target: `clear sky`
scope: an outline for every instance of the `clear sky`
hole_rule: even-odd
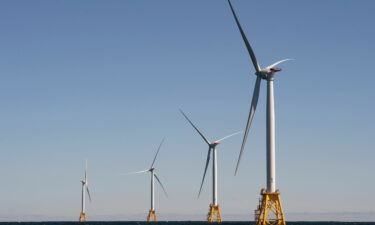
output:
[[[197,196],[207,150],[206,145],[178,112],[181,107],[209,139],[217,139],[230,133],[244,129],[255,79],[254,70],[226,0],[93,1],[0,1],[0,206],[0,220],[53,219],[78,219],[80,208],[80,181],[83,175],[84,158],[89,161],[89,179],[93,201],[88,207],[89,218],[126,219],[137,214],[143,220],[149,207],[149,175],[120,175],[127,172],[148,169],[161,138],[167,137],[156,164],[157,172],[171,196],[166,199],[158,187],[156,205],[160,219],[176,219],[193,215],[204,220],[211,197],[210,186],[211,180],[207,179],[200,200]],[[277,74],[275,85],[276,102],[277,182],[288,219],[288,214],[308,212],[327,215],[341,213],[365,213],[375,215],[375,165],[374,92],[375,32],[375,1],[265,1],[233,0],[233,4],[261,65],[266,66],[277,60],[291,57],[297,60],[282,64],[283,72]],[[242,136],[234,137],[225,141],[218,147],[219,173],[219,202],[224,217],[237,214],[252,220],[261,187],[265,187],[265,87],[263,83],[257,111],[238,176],[233,176]]]

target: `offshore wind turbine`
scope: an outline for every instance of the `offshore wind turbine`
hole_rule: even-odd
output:
[[[156,180],[160,185],[163,190],[165,195],[168,197],[168,195],[164,187],[159,178],[156,174],[155,172],[156,168],[154,168],[154,165],[159,152],[164,141],[164,139],[163,139],[160,144],[155,155],[151,165],[149,169],[135,172],[130,173],[130,174],[134,174],[145,173],[149,172],[151,176],[151,204],[149,212],[147,217],[147,221],[150,222],[157,222],[157,220],[154,203],[155,203],[154,198],[154,182],[155,178]]]
[[[292,59],[284,59],[274,63],[262,69],[259,65],[253,50],[243,30],[234,10],[230,0],[228,0],[229,5],[237,25],[247,49],[256,72],[255,71],[256,80],[249,114],[238,159],[236,167],[235,174],[237,173],[248,135],[255,112],[257,106],[260,90],[261,80],[267,80],[267,117],[266,141],[267,147],[266,151],[267,167],[267,188],[261,190],[262,199],[256,211],[255,218],[257,224],[286,224],[280,198],[280,194],[276,187],[275,146],[275,120],[274,97],[274,82],[275,74],[281,71],[281,69],[275,67],[279,64]]]
[[[218,141],[211,142],[204,136],[192,122],[180,108],[181,115],[182,114],[191,125],[198,133],[209,147],[203,176],[200,187],[198,195],[198,197],[200,196],[202,188],[205,178],[208,167],[210,161],[211,153],[212,151],[212,202],[209,207],[210,207],[210,209],[207,217],[207,221],[210,222],[222,222],[221,214],[220,212],[220,208],[218,204],[217,183],[217,176],[218,178],[217,169],[217,151],[216,147],[220,144],[220,140],[221,141],[237,134],[241,133],[242,132],[237,132],[229,135],[217,140]]]
[[[87,161],[86,159],[84,174],[84,178],[85,179],[81,180],[82,187],[81,196],[81,212],[79,218],[79,222],[86,222],[87,219],[86,214],[86,201],[85,196],[86,198],[86,191],[90,201],[91,203],[91,198],[88,186],[87,169]]]

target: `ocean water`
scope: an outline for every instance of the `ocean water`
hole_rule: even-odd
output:
[[[287,222],[288,225],[375,225],[375,222],[309,222],[305,222]],[[76,222],[0,222],[0,225],[83,225],[82,223]],[[87,222],[83,223],[84,225],[149,225],[149,223],[145,222],[130,221],[122,222],[116,222],[97,221],[93,222]],[[161,221],[156,223],[159,225],[208,225],[208,222],[188,221]],[[253,225],[255,222],[250,222],[226,222],[220,223],[223,225]]]

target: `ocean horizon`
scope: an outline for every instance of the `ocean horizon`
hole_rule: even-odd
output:
[[[332,222],[341,223],[347,223],[351,224],[355,222],[375,224],[375,212],[369,212],[342,212],[338,213],[330,212],[322,213],[324,212],[292,212],[286,213],[286,222],[299,225],[302,221],[302,224],[328,223]],[[12,214],[0,214],[0,223],[4,224],[11,223],[47,223],[50,225],[58,225],[62,223],[74,223],[78,221],[78,215],[67,215],[65,216],[53,214],[44,214],[39,214],[20,215]],[[94,213],[92,214],[88,213],[87,217],[88,223],[105,223],[111,225],[118,225],[119,223],[123,223],[127,225],[131,225],[135,223],[141,223],[146,221],[147,212],[143,213],[127,214],[128,213],[120,214],[98,214]],[[197,225],[205,221],[206,213],[181,214],[179,213],[165,213],[160,212],[157,216],[159,222],[171,223],[176,222],[176,224],[184,225],[188,222]],[[254,217],[250,214],[237,214],[230,213],[226,214],[223,214],[223,223],[227,223],[232,225],[236,223],[252,223]]]

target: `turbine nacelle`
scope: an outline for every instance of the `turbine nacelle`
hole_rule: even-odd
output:
[[[280,68],[270,68],[270,71],[275,72],[279,72],[283,70]]]
[[[268,68],[263,69],[258,72],[257,72],[254,74],[265,80],[273,79],[274,74],[278,72],[280,72],[283,70],[280,68],[270,67],[272,68],[266,67]]]
[[[147,171],[149,172],[153,172],[156,168],[151,168]]]

